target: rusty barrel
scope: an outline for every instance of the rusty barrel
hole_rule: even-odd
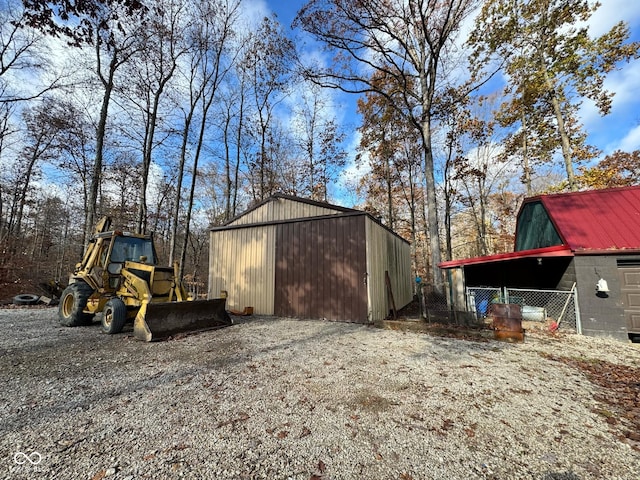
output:
[[[524,341],[524,331],[522,327],[522,309],[520,305],[516,304],[501,304],[497,303],[490,306],[490,314],[492,318],[492,327],[494,331],[494,338],[501,340],[517,341],[520,342]]]

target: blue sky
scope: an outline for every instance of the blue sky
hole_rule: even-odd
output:
[[[619,71],[610,73],[605,84],[608,90],[615,92],[611,113],[603,118],[590,101],[584,101],[580,113],[582,122],[589,135],[589,143],[600,149],[606,155],[617,150],[630,151],[640,149],[640,96],[637,91],[640,84],[640,59],[624,65]],[[640,2],[628,0],[600,0],[602,5],[590,21],[590,32],[592,36],[603,34],[617,22],[623,20],[628,23],[632,40],[640,40]],[[257,9],[256,14],[273,12],[288,31],[297,11],[305,2],[301,0],[245,0],[248,7]],[[336,98],[336,103],[347,133],[352,135],[352,147],[357,143],[355,131],[360,122],[355,110],[355,98],[342,95]]]

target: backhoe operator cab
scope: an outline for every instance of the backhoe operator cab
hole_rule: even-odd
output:
[[[118,230],[109,231],[110,219],[106,216],[98,224],[81,262],[77,264],[62,295],[58,313],[60,324],[67,326],[89,325],[95,315],[102,312],[102,328],[105,333],[111,334],[120,332],[127,321],[134,320],[134,335],[148,342],[175,333],[230,325],[231,321],[225,309],[225,299],[194,301],[187,293],[178,277],[178,266],[177,261],[172,268],[159,266],[152,236],[127,233]]]
[[[145,264],[156,265],[156,255],[152,238],[146,237],[133,236],[127,233],[114,232],[111,243],[104,244],[99,255],[99,261],[96,269],[106,270],[109,276],[109,280],[111,288],[117,288],[120,277],[121,270],[127,261],[136,262]],[[111,236],[107,232],[106,237]]]

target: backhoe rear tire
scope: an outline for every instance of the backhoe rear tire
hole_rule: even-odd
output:
[[[64,290],[60,299],[58,311],[59,321],[61,325],[71,327],[86,325],[91,324],[94,315],[83,312],[86,306],[88,298],[93,294],[93,289],[87,283],[79,281],[68,285]]]
[[[120,298],[111,298],[104,306],[102,318],[102,331],[107,334],[116,334],[121,332],[126,321],[127,311],[125,304]]]

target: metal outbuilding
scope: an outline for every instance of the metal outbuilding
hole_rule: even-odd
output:
[[[395,302],[395,308],[399,309],[412,301],[412,281],[409,243],[387,228],[366,212],[281,194],[277,194],[256,205],[223,226],[214,228],[210,231],[209,297],[216,297],[226,291],[228,309],[241,310],[251,306],[255,314],[368,323],[386,318]]]
[[[518,214],[514,252],[510,253],[442,262],[439,266],[446,271],[450,281],[450,301],[458,309],[467,309],[465,291],[467,287],[487,286],[568,290],[575,284],[583,334],[614,337],[621,339],[640,339],[640,187],[621,187],[607,189],[535,196],[524,200]]]

